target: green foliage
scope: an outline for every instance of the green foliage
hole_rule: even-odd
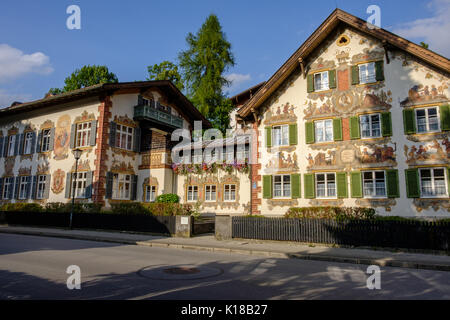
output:
[[[117,83],[118,79],[116,75],[108,70],[106,66],[88,65],[83,67],[80,69],[76,69],[70,76],[65,79],[65,85],[63,89],[55,88],[51,88],[48,93],[58,94],[75,90],[91,86],[98,84],[107,83]]]
[[[112,203],[111,206],[111,212],[114,214],[123,214],[127,215],[140,214],[150,214],[150,212],[147,207],[142,204],[138,202],[126,202],[124,203]]]
[[[76,213],[98,213],[100,212],[102,208],[101,204],[91,203],[75,203],[73,207],[73,212]],[[45,205],[44,212],[59,213],[67,213],[71,212],[72,207],[72,203],[51,202],[53,203],[48,203]]]
[[[48,95],[56,95],[60,94],[64,92],[63,89],[57,88],[50,88],[47,94],[46,93],[46,97]]]
[[[162,194],[157,197],[155,202],[158,203],[179,203],[180,199],[178,195],[176,194]]]
[[[41,205],[40,204],[32,203],[5,203],[7,204],[3,204],[0,208],[0,211],[5,211],[24,212],[41,212],[43,209]]]
[[[285,213],[285,218],[298,218],[321,219],[349,220],[370,220],[375,219],[376,215],[376,211],[372,208],[352,207],[307,207],[303,208],[290,208],[286,214]]]
[[[211,113],[208,118],[212,124],[214,128],[218,129],[224,134],[227,132],[225,131],[231,127],[229,125],[230,121],[230,114],[234,107],[230,99],[227,99],[223,98],[219,105],[216,106]]]
[[[231,44],[227,41],[217,16],[211,14],[206,20],[196,35],[189,33],[186,38],[188,49],[179,53],[179,65],[182,71],[183,79],[186,86],[187,96],[205,117],[211,120],[219,129],[228,126],[227,120],[224,114],[228,112],[229,104],[224,102],[225,98],[222,89],[230,84],[228,80],[224,77],[224,73],[232,66],[234,66],[235,62],[231,49]]]
[[[175,216],[182,215],[184,216],[191,215],[191,208],[189,205],[185,205],[177,203],[146,203],[144,205],[148,212],[155,216]]]
[[[420,42],[420,46],[426,49],[429,49],[429,44],[428,44],[424,42]]]
[[[179,72],[177,65],[169,61],[164,61],[159,64],[155,64],[152,66],[148,66],[148,71],[149,75],[147,80],[170,80],[181,92],[184,88],[182,77]]]

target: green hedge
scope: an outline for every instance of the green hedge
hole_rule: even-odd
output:
[[[115,214],[134,215],[145,214],[159,216],[194,215],[195,211],[192,206],[178,203],[150,203],[129,202],[125,203],[112,203],[110,209],[102,209],[101,204],[89,203],[74,203],[73,213],[94,213]],[[44,206],[36,203],[11,203],[5,204],[0,207],[0,211],[19,212],[65,213],[69,213],[73,207],[71,203],[52,202],[54,203],[48,203]]]
[[[162,194],[157,197],[155,201],[157,203],[179,203],[180,199],[180,197],[176,194]]]
[[[305,207],[303,208],[290,208],[286,214],[285,213],[285,218],[299,218],[322,219],[349,220],[368,220],[376,218],[376,213],[375,209],[371,208],[351,207]]]

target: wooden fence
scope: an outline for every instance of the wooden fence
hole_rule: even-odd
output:
[[[450,222],[405,221],[367,220],[340,221],[321,219],[301,219],[232,217],[232,237],[249,239],[293,241],[308,243],[317,243],[358,246],[402,248],[436,250],[450,250]]]

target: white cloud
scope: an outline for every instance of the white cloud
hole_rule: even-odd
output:
[[[251,78],[250,74],[243,74],[231,73],[233,74],[226,75],[225,78],[229,81],[231,82],[230,88],[229,86],[228,89],[230,92],[234,92],[239,89],[240,89],[243,84],[251,80]]]
[[[31,95],[27,94],[15,94],[6,92],[4,89],[0,89],[0,108],[7,107],[8,107],[15,101],[23,102],[28,101],[31,99]]]
[[[450,42],[449,38],[450,26],[450,22],[449,18],[450,14],[450,0],[433,0],[427,5],[432,14],[431,18],[419,19],[409,22],[400,24],[394,28],[393,32],[410,40],[424,41],[424,42],[429,44],[429,49],[438,53],[446,57],[450,57]]]
[[[15,79],[29,73],[48,74],[53,72],[53,68],[51,66],[49,57],[39,51],[31,54],[25,54],[20,50],[12,47],[6,44],[0,44],[0,82],[5,82],[9,80]]]

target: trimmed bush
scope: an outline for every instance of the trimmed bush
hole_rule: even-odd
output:
[[[349,220],[370,220],[376,218],[376,213],[375,209],[371,208],[351,207],[307,207],[303,208],[290,208],[286,214],[285,213],[285,218],[298,218],[321,219]]]
[[[72,203],[51,202],[53,203],[47,203],[44,209],[45,212],[54,213],[67,213],[71,212],[72,207]],[[73,208],[73,212],[76,213],[98,213],[100,212],[102,207],[100,204],[92,203],[75,203]]]
[[[138,202],[127,202],[125,203],[115,203],[111,204],[111,212],[114,214],[124,214],[128,215],[139,214],[151,214],[147,207]]]
[[[155,201],[157,203],[179,203],[180,199],[178,195],[176,194],[162,194],[157,197]]]
[[[7,204],[3,204],[0,208],[0,211],[13,211],[20,212],[40,212],[44,209],[43,208],[40,204],[34,203],[5,203]]]

